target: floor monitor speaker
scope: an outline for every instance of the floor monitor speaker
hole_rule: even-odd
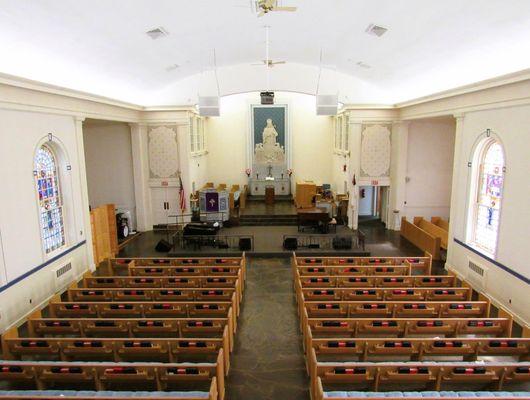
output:
[[[347,250],[352,248],[352,237],[350,236],[337,236],[333,238],[332,244],[334,249],[337,250]]]
[[[298,246],[297,238],[293,237],[287,237],[286,239],[285,237],[283,244],[283,248],[286,250],[297,250]]]
[[[161,239],[157,244],[155,248],[156,251],[159,252],[168,252],[171,250],[172,246],[167,240],[163,239]]]
[[[240,238],[239,241],[239,250],[242,251],[250,251],[252,248],[252,243],[251,238]]]

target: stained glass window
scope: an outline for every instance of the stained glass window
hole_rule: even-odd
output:
[[[493,256],[496,250],[499,224],[499,219],[500,209],[503,191],[504,167],[504,154],[501,144],[494,140],[485,143],[484,148],[477,150],[481,152],[477,190],[475,201],[475,208],[473,236],[472,240],[474,245],[480,249],[484,250],[489,255]]]
[[[41,230],[41,235],[44,249],[47,254],[64,246],[65,242],[63,211],[63,207],[60,188],[56,159],[51,149],[47,146],[43,145],[38,150],[34,160],[36,186],[38,194]]]

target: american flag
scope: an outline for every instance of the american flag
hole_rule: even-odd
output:
[[[179,191],[179,203],[182,214],[186,209],[186,199],[185,192],[181,176],[179,173],[179,186],[180,184]]]

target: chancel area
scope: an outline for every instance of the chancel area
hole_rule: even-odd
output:
[[[530,2],[526,0],[439,1],[429,0],[204,0],[200,1],[142,0],[32,0],[0,0],[0,302],[0,400],[44,399],[327,400],[350,399],[530,399],[529,215],[530,85]]]

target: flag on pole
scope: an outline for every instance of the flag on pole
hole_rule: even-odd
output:
[[[182,214],[186,209],[186,199],[185,192],[183,184],[180,173],[179,174],[179,186],[180,184],[179,191],[179,203]]]

